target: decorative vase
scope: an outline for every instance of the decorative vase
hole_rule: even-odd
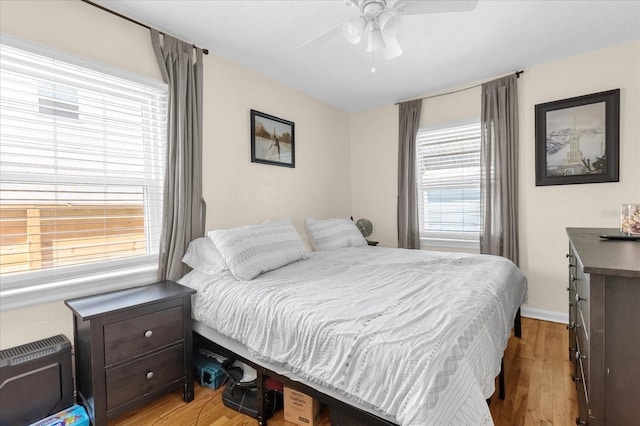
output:
[[[622,204],[621,207],[620,232],[626,235],[640,234],[640,204]]]

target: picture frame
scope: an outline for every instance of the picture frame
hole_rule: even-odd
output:
[[[285,167],[295,168],[295,126],[294,122],[286,120],[251,109],[250,111],[251,125],[251,162],[280,166]]]
[[[619,119],[620,89],[606,91],[535,105],[535,146],[536,168],[536,186],[609,182],[619,182]]]

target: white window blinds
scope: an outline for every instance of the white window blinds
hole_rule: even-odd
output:
[[[133,265],[148,264],[156,266],[161,224],[164,169],[166,142],[167,90],[164,84],[103,67],[74,58],[70,61],[60,60],[61,54],[35,48],[30,51],[5,44],[4,36],[0,51],[0,271],[3,291],[35,284],[43,284]]]
[[[417,136],[417,175],[418,183],[421,237],[428,238],[468,241],[478,241],[480,225],[480,122],[455,126],[438,129],[420,129]]]

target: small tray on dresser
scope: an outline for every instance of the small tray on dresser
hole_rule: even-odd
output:
[[[605,234],[601,234],[599,237],[603,239],[612,240],[635,240],[640,241],[640,234],[634,234],[612,233],[609,233]]]

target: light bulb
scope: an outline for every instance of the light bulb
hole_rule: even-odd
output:
[[[382,12],[378,18],[378,25],[381,31],[383,36],[387,36],[392,37],[397,35],[398,30],[398,26],[400,22],[400,18],[390,13],[385,11],[386,12]]]
[[[371,69],[371,73],[376,73],[376,68],[374,65]]]
[[[354,44],[358,44],[361,40],[362,35],[365,29],[367,24],[363,17],[358,17],[346,23],[343,26],[343,33],[348,42]]]
[[[379,29],[375,28],[369,31],[366,52],[376,52],[381,51],[385,47],[385,43],[383,39],[382,35]]]
[[[401,55],[403,52],[396,38],[394,37],[384,37],[383,33],[383,38],[386,46],[382,50],[383,56],[388,60],[392,59]]]

